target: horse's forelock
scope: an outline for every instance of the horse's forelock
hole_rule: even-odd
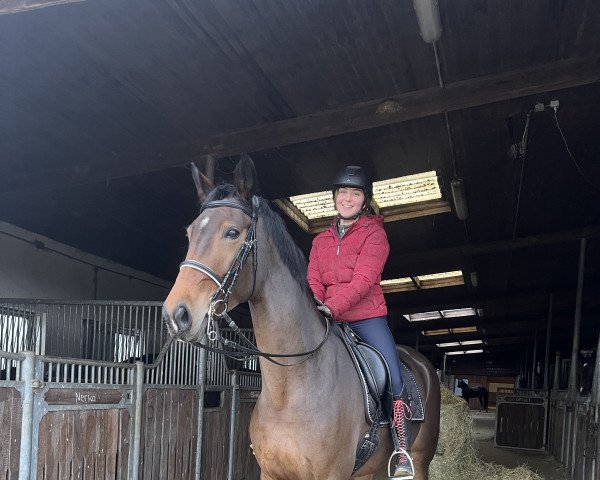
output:
[[[206,204],[212,201],[221,200],[228,198],[234,199],[238,201],[245,206],[249,206],[246,202],[241,199],[239,193],[235,187],[231,184],[219,184],[212,190],[208,194],[201,206]]]

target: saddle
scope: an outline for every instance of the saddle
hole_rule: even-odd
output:
[[[358,444],[353,473],[363,466],[372,455],[379,444],[377,433],[379,427],[385,425],[391,425],[393,400],[389,369],[386,361],[379,351],[364,342],[353,332],[347,324],[341,325],[337,323],[335,331],[342,339],[351,357],[361,381],[365,407],[365,419],[371,427]],[[413,421],[424,421],[424,415],[423,400],[413,373],[404,362],[400,359],[401,373],[408,396]],[[397,443],[394,429],[392,429],[392,435]]]
[[[365,418],[369,425],[374,423],[387,424],[392,416],[393,395],[391,389],[390,375],[387,363],[379,351],[362,341],[350,328],[347,324],[338,324],[336,326],[336,331],[343,340],[358,373],[362,386],[365,408]],[[423,400],[413,372],[404,362],[400,360],[401,373],[404,384],[407,389],[413,421],[424,421],[424,411]]]

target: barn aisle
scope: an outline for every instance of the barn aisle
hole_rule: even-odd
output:
[[[539,474],[546,480],[568,480],[568,477],[562,465],[550,455],[546,453],[539,453],[495,447],[494,445],[495,425],[495,412],[484,413],[472,411],[475,436],[477,447],[483,461],[496,463],[511,468],[524,464]]]

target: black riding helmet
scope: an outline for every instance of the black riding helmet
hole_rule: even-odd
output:
[[[332,185],[332,191],[334,198],[337,190],[343,187],[359,188],[365,193],[365,201],[360,211],[354,216],[351,218],[356,219],[368,208],[372,194],[372,182],[370,178],[363,168],[358,166],[346,166],[345,168],[338,172],[334,178]]]
[[[359,188],[363,190],[366,197],[372,197],[372,182],[371,180],[363,168],[358,166],[347,166],[337,173],[332,183],[332,190],[334,195],[338,188],[347,187]]]

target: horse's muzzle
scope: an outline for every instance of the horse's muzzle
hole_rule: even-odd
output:
[[[185,333],[191,328],[192,322],[192,317],[187,307],[182,304],[180,304],[175,307],[172,317],[165,306],[163,306],[162,315],[163,320],[167,325],[171,331],[173,333],[178,336]]]

